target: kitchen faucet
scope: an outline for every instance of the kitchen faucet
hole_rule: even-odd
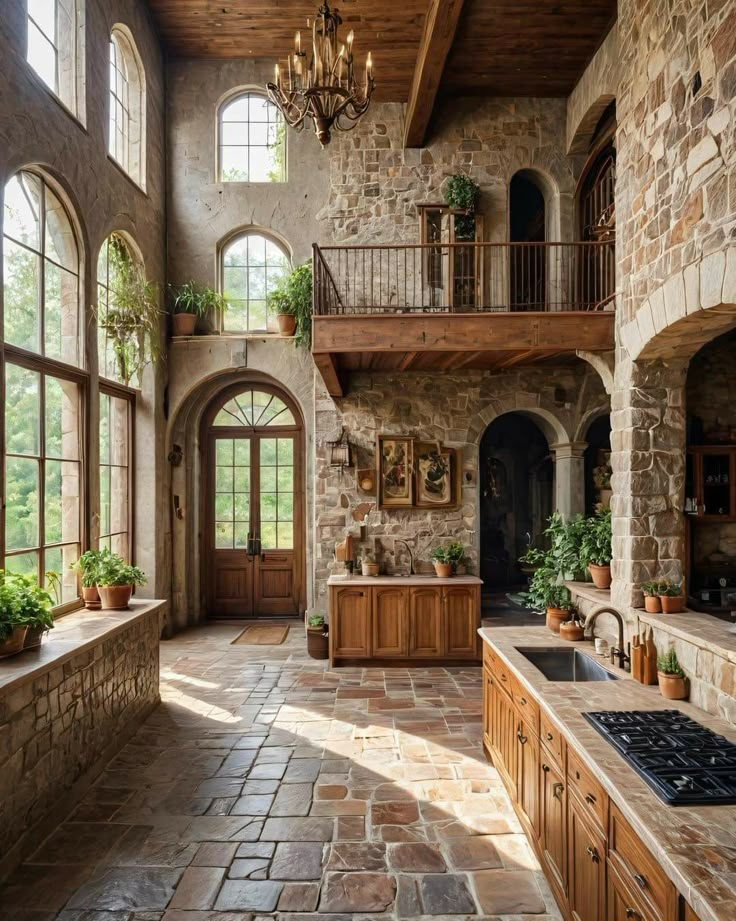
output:
[[[403,544],[406,548],[409,555],[410,564],[409,569],[409,574],[414,576],[415,572],[414,561],[414,557],[411,549],[407,541],[403,539],[395,538],[394,540],[394,544],[399,543]],[[394,562],[395,560],[395,553],[394,555]]]
[[[600,615],[606,613],[610,614],[617,620],[618,626],[618,647],[611,650],[611,663],[613,664],[614,658],[618,658],[619,667],[623,669],[630,660],[624,648],[624,625],[622,615],[615,609],[611,607],[602,607],[597,609],[586,617],[584,627],[585,633],[584,638],[593,639],[593,629],[595,622]]]

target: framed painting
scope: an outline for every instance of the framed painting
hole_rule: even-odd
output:
[[[379,435],[377,442],[377,472],[380,508],[410,508],[414,505],[413,458],[413,439],[399,436]]]
[[[416,481],[416,508],[449,508],[457,505],[459,493],[458,480],[459,465],[457,451],[451,448],[447,448],[436,442],[418,442],[414,445]]]

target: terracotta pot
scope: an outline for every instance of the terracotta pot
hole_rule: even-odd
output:
[[[319,627],[307,627],[307,649],[309,656],[315,659],[324,660],[329,657],[329,638],[324,625]]]
[[[682,612],[684,608],[685,598],[681,596],[676,597],[675,596],[659,596],[662,612],[666,614],[672,614]]]
[[[687,684],[687,679],[683,677],[679,677],[658,672],[658,678],[660,690],[663,697],[669,700],[681,700],[686,699],[688,695]]]
[[[111,586],[98,586],[98,590],[102,604],[102,609],[115,610],[123,610],[128,608],[133,589],[133,585],[115,585]]]
[[[96,586],[82,587],[82,597],[87,609],[92,610],[97,610],[101,608],[101,603],[99,593]]]
[[[28,628],[24,639],[23,648],[25,650],[37,648],[41,646],[44,633],[46,632],[46,628],[42,626],[39,627]]]
[[[374,577],[378,576],[380,567],[378,563],[370,563],[366,562],[361,564],[362,576]]]
[[[659,596],[644,595],[644,605],[646,613],[662,613],[662,608],[661,602]]]
[[[588,567],[594,584],[598,589],[606,589],[610,588],[612,579],[611,574],[611,569],[610,564],[603,566],[591,563]]]
[[[584,639],[584,629],[579,622],[568,621],[560,624],[559,631],[561,638],[568,641],[579,641]]]
[[[561,625],[564,622],[569,619],[570,615],[568,610],[556,608],[548,608],[546,612],[546,625],[551,631],[559,634]]]
[[[23,651],[27,627],[20,626],[15,628],[12,634],[4,640],[0,640],[0,658],[5,658],[19,653]]]
[[[437,577],[442,578],[450,578],[452,575],[452,564],[446,563],[434,562],[433,564]]]
[[[191,336],[195,333],[197,318],[196,314],[184,313],[176,313],[172,315],[173,331],[173,336]]]
[[[289,314],[277,314],[277,320],[280,334],[283,336],[294,336],[296,329],[296,317]]]

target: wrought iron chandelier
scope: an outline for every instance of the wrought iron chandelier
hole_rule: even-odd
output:
[[[312,119],[317,137],[323,148],[330,143],[332,129],[350,130],[367,111],[374,88],[373,67],[371,53],[367,55],[363,83],[356,77],[353,53],[354,32],[350,30],[344,44],[338,39],[338,29],[342,21],[337,9],[331,10],[327,0],[319,8],[317,17],[311,26],[312,42],[312,57],[308,62],[307,51],[302,49],[301,32],[296,31],[294,52],[289,56],[287,72],[283,74],[280,65],[275,66],[275,82],[268,84],[269,97],[280,110],[289,126],[299,131],[304,127],[306,119]]]

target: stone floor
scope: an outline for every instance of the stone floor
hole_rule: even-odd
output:
[[[332,672],[306,655],[303,627],[293,625],[286,643],[277,647],[230,646],[240,626],[213,625],[189,631],[161,645],[162,703],[111,764],[72,815],[15,874],[0,893],[0,917],[5,921],[239,921],[252,918],[405,918],[429,916],[560,919],[553,900],[494,769],[485,762],[481,747],[481,669],[342,669]]]

